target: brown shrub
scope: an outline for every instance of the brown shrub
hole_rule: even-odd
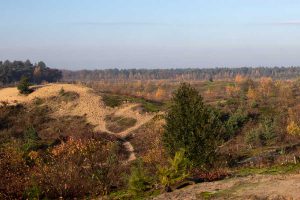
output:
[[[68,198],[100,195],[107,194],[113,186],[118,186],[120,182],[121,165],[118,164],[119,160],[117,154],[116,155],[117,148],[116,144],[110,142],[106,143],[92,139],[84,140],[75,140],[71,138],[70,140],[55,147],[50,153],[50,162],[39,165],[35,170],[35,178],[39,184],[45,196],[49,198],[56,198],[61,197]]]
[[[25,189],[28,176],[29,169],[26,164],[23,158],[23,154],[18,147],[20,145],[16,142],[3,145],[0,149],[0,172],[1,176],[0,181],[0,199],[18,199],[22,196]]]
[[[221,180],[228,176],[229,176],[229,172],[225,168],[221,168],[219,169],[214,169],[210,171],[205,171],[194,169],[193,173],[195,178],[200,179],[204,181],[214,181]]]

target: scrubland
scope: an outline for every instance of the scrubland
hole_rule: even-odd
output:
[[[3,178],[0,179],[0,198],[5,199],[36,198],[43,199],[64,198],[145,199],[149,198],[166,199],[278,199],[299,198],[300,144],[300,80],[275,80],[265,77],[254,80],[238,75],[233,81],[189,81],[191,87],[195,88],[203,98],[204,106],[215,112],[222,132],[212,161],[208,166],[191,164],[178,154],[170,153],[163,138],[166,133],[166,118],[172,106],[172,96],[179,86],[181,82],[168,80],[138,81],[125,81],[121,82],[111,81],[88,82],[80,84],[53,84],[34,86],[31,95],[20,95],[15,87],[0,89],[0,135],[0,171]],[[197,141],[193,141],[199,146],[203,145]],[[197,153],[201,157],[204,152]],[[169,174],[172,178],[165,176]]]

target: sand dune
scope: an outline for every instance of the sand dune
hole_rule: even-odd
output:
[[[126,138],[129,134],[151,120],[155,116],[152,114],[142,114],[137,111],[132,110],[139,104],[125,104],[118,108],[110,108],[105,106],[102,100],[101,96],[94,93],[92,89],[86,87],[81,85],[67,84],[48,84],[46,85],[36,86],[34,92],[26,96],[24,95],[20,95],[17,88],[5,88],[0,90],[0,102],[5,102],[9,104],[24,103],[30,103],[36,98],[47,99],[58,95],[60,90],[63,88],[66,92],[70,91],[75,92],[79,94],[79,98],[73,102],[67,102],[62,105],[52,104],[48,104],[54,108],[54,115],[67,116],[65,115],[78,116],[85,116],[89,123],[95,126],[95,131],[107,132],[108,133],[113,134],[122,139]],[[106,129],[105,117],[111,114],[124,117],[136,118],[137,122],[134,126],[122,132],[118,133],[114,133]],[[131,154],[129,158],[130,161],[135,159],[134,151],[133,147],[129,142],[125,141],[124,144],[125,147]]]

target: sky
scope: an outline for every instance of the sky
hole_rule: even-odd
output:
[[[0,60],[23,60],[30,59],[33,63],[41,60],[51,67],[69,69],[138,68],[195,68],[261,66],[300,66],[300,0],[294,0],[0,0]]]

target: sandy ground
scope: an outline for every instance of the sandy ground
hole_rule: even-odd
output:
[[[241,177],[233,178],[215,182],[205,183],[198,184],[189,186],[185,188],[175,191],[171,193],[165,193],[153,199],[157,200],[188,200],[203,199],[203,193],[216,194],[210,199],[238,199],[242,200],[247,199],[257,199],[274,200],[293,199],[297,200],[300,199],[300,174],[295,174],[293,175],[257,175],[246,177]]]
[[[29,103],[36,98],[46,99],[57,95],[62,88],[66,91],[73,91],[79,94],[79,99],[74,102],[65,103],[63,106],[59,105],[51,105],[56,108],[55,115],[66,116],[64,115],[79,116],[85,116],[89,123],[95,126],[95,131],[100,131],[105,132],[116,135],[120,138],[125,138],[132,132],[151,120],[155,116],[152,114],[142,114],[132,109],[139,104],[125,104],[118,108],[112,108],[106,107],[102,101],[101,96],[95,94],[92,89],[80,85],[66,84],[46,84],[48,85],[37,86],[34,92],[28,95],[29,96],[20,95],[16,88],[5,88],[0,90],[0,102],[5,102],[10,104],[23,103]],[[134,118],[138,121],[134,126],[122,132],[116,134],[106,129],[106,124],[104,118],[110,114],[114,114],[118,116],[129,117]],[[129,159],[129,161],[136,159],[133,147],[130,142],[125,142],[124,145],[127,150],[131,153]]]

